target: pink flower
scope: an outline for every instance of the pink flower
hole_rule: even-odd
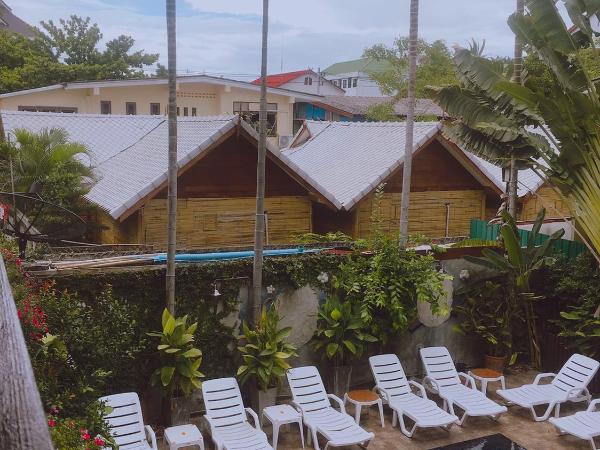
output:
[[[51,427],[51,428],[56,426],[56,421],[53,419],[48,419],[48,426]]]
[[[94,443],[99,446],[103,446],[105,445],[105,441],[99,437],[97,437],[94,439]]]
[[[86,432],[81,435],[81,439],[85,441],[90,440],[91,438],[90,434]]]
[[[15,264],[16,266],[20,266],[24,263],[23,262],[21,258],[16,258],[15,260]]]
[[[50,413],[53,415],[58,415],[60,411],[60,409],[56,406],[52,406],[50,410]]]

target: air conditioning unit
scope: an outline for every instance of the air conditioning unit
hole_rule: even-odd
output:
[[[279,148],[287,148],[291,144],[293,137],[293,135],[280,135],[279,138]]]

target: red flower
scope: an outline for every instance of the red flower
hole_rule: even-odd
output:
[[[81,439],[85,441],[90,440],[91,438],[90,434],[89,433],[85,433],[81,435]]]
[[[15,264],[16,266],[20,266],[24,263],[23,262],[21,258],[16,258],[15,260]]]
[[[97,437],[94,439],[94,443],[99,446],[103,446],[105,445],[105,441],[99,437]]]
[[[51,418],[52,419],[48,419],[48,426],[52,428],[52,427],[56,426],[56,422],[55,420]]]

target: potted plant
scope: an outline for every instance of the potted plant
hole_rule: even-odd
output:
[[[242,385],[251,384],[252,404],[256,407],[256,411],[262,411],[265,407],[275,405],[277,390],[286,371],[290,366],[287,360],[292,357],[297,355],[296,347],[286,341],[291,331],[291,327],[279,328],[280,317],[274,304],[269,308],[263,308],[259,321],[254,328],[250,329],[246,323],[243,324],[243,334],[240,339],[244,345],[239,346],[238,349],[242,356],[243,363],[237,371],[237,377]]]
[[[194,346],[194,335],[198,323],[188,324],[188,315],[176,319],[166,308],[162,316],[162,331],[149,333],[149,335],[160,339],[157,349],[160,356],[161,365],[153,373],[150,381],[152,385],[157,385],[161,387],[169,404],[170,415],[166,418],[170,425],[176,425],[189,423],[192,403],[188,400],[194,390],[201,388],[201,380],[204,376],[199,370],[202,360],[202,352]]]
[[[484,366],[490,369],[502,372],[506,366],[509,356],[511,365],[516,358],[516,353],[512,353],[512,315],[511,304],[507,298],[506,292],[502,285],[490,280],[484,280],[471,285],[466,293],[466,297],[463,304],[455,307],[456,312],[462,317],[462,322],[456,325],[455,329],[463,334],[477,335],[483,342],[485,347]]]
[[[314,349],[323,353],[323,356],[333,364],[333,372],[330,378],[330,391],[341,398],[345,393],[349,391],[351,374],[350,359],[361,357],[367,343],[378,341],[375,337],[366,332],[367,326],[361,315],[360,308],[358,304],[349,300],[341,301],[336,293],[332,293],[327,296],[325,303],[319,307],[316,332],[311,341]]]

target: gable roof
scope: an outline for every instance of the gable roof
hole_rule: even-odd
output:
[[[121,219],[131,212],[135,211],[142,201],[166,183],[167,175],[168,119],[161,116],[136,116],[45,113],[3,111],[2,116],[7,135],[16,128],[23,128],[37,131],[46,127],[62,128],[68,133],[71,140],[84,144],[89,148],[95,174],[98,178],[86,198],[106,211],[115,219]],[[234,132],[238,126],[256,140],[258,136],[253,127],[235,115],[216,116],[178,117],[178,166],[180,170],[200,156],[216,147],[222,137]],[[268,144],[269,154],[281,165],[288,169],[298,181],[333,205],[337,206],[333,198],[308,175],[274,147]]]
[[[361,58],[357,59],[335,63],[325,69],[323,72],[328,75],[337,75],[346,73],[359,72],[377,73],[385,71],[389,68],[389,63],[386,61],[379,61],[372,58]]]
[[[396,101],[394,97],[348,96],[337,96],[329,95],[324,97],[321,103],[334,107],[354,115],[366,115],[370,107],[381,104],[394,102],[394,111],[397,116],[407,116],[408,101],[405,97]],[[440,107],[430,99],[416,99],[415,115],[443,117],[444,113]]]
[[[284,153],[335,198],[344,210],[349,210],[387,178],[402,165],[406,138],[404,122],[331,122],[305,121],[305,127],[298,132],[308,134],[308,139],[296,147],[285,149]],[[502,192],[501,171],[499,169],[500,181],[497,177],[498,173],[490,170],[490,164],[456,146],[456,149],[467,156],[472,165],[468,164],[479,179],[497,192]],[[445,141],[441,135],[439,122],[415,122],[413,142],[413,151],[417,151],[434,138]]]
[[[12,9],[3,1],[0,0],[0,30],[4,29],[12,32],[21,34],[27,37],[34,37],[34,32],[32,27],[24,21],[12,13]]]
[[[278,88],[300,77],[310,74],[314,75],[318,77],[320,75],[311,69],[307,69],[305,70],[295,71],[269,75],[267,77],[267,86],[273,88]],[[342,96],[345,92],[343,89],[332,82],[326,79],[321,76],[322,83],[327,83],[331,86],[336,88]],[[250,82],[256,85],[260,85],[261,81],[260,77]]]

